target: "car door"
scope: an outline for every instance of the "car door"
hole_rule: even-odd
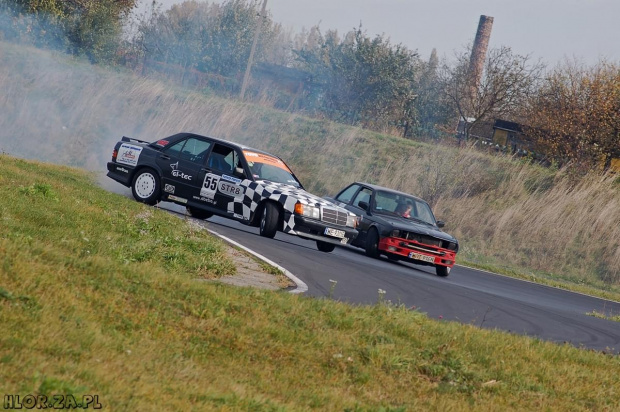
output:
[[[207,155],[213,143],[205,139],[201,139],[196,137],[189,137],[178,142],[162,151],[157,157],[156,162],[162,172],[162,189],[165,195],[170,199],[180,203],[186,203],[198,191],[201,184],[200,175]]]
[[[199,197],[216,209],[218,214],[241,220],[243,220],[243,216],[235,213],[234,204],[242,202],[245,192],[245,187],[242,183],[247,173],[243,165],[239,151],[233,147],[219,142],[214,144],[199,175],[200,183]]]
[[[369,229],[374,221],[373,217],[367,211],[371,209],[372,193],[372,189],[362,186],[356,194],[349,205],[348,209],[360,216],[362,216],[359,223],[357,241],[364,242],[366,238]],[[362,208],[360,205],[361,202],[365,202],[367,206],[367,209]]]

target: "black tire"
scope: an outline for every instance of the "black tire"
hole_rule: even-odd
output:
[[[187,209],[188,213],[193,217],[197,219],[208,219],[212,217],[213,213],[205,210],[194,207],[189,207],[188,205]]]
[[[378,247],[379,239],[379,234],[375,228],[371,228],[369,231],[366,239],[365,250],[366,255],[373,258],[378,258],[380,254]]]
[[[259,230],[260,235],[264,237],[270,238],[274,238],[276,233],[279,219],[279,211],[276,205],[270,202],[267,202],[264,207],[262,213],[260,221]]]
[[[139,202],[154,206],[160,199],[160,179],[158,173],[154,170],[150,168],[142,168],[134,176],[132,182],[132,193],[135,199]]]
[[[451,268],[444,266],[436,266],[436,272],[437,276],[442,277],[447,277],[449,274],[451,270]]]
[[[317,249],[322,252],[328,253],[332,252],[335,248],[336,245],[329,243],[317,240],[316,242],[317,246]]]

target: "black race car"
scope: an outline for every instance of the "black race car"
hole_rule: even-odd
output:
[[[355,182],[344,189],[333,198],[327,199],[361,216],[358,228],[359,234],[350,244],[364,248],[368,256],[378,258],[382,253],[392,260],[407,260],[417,264],[435,266],[437,275],[443,277],[447,276],[454,265],[459,246],[458,241],[453,237],[439,229],[444,226],[444,222],[436,220],[430,207],[424,200],[414,196],[387,188],[365,183]]]
[[[285,163],[278,157],[263,151],[226,141],[190,133],[179,133],[150,143],[146,141],[124,137],[114,147],[112,159],[107,165],[107,176],[132,189],[133,196],[137,201],[152,205],[162,200],[184,205],[192,216],[201,219],[207,219],[214,215],[218,215],[260,228],[259,234],[272,239],[278,230],[298,236],[315,240],[320,251],[331,252],[337,244],[346,244],[356,237],[357,218],[355,214],[328,201],[306,192],[302,185]]]

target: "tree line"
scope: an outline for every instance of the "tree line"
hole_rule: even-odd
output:
[[[86,57],[94,64],[123,65],[144,73],[160,70],[176,70],[184,78],[191,76],[218,80],[207,82],[209,92],[235,97],[241,87],[240,80],[246,68],[255,31],[260,24],[261,33],[254,57],[256,66],[264,65],[293,73],[300,86],[299,90],[286,92],[270,86],[256,70],[248,94],[253,99],[271,97],[277,107],[302,111],[309,115],[411,138],[437,139],[453,135],[459,119],[465,119],[466,135],[477,124],[503,119],[522,124],[526,135],[552,160],[561,163],[572,162],[588,168],[603,162],[608,168],[613,158],[620,158],[620,65],[603,60],[592,66],[568,61],[548,70],[543,63],[515,53],[505,46],[489,50],[480,80],[473,85],[469,66],[470,48],[455,52],[452,58],[439,59],[435,51],[426,59],[401,44],[393,44],[386,35],[368,36],[361,25],[341,35],[335,30],[323,31],[317,26],[294,33],[274,21],[270,13],[260,15],[262,0],[227,0],[221,3],[190,0],[163,10],[155,0],[143,14],[136,13],[137,0],[0,0],[0,36],[6,40],[62,50],[73,55]]]

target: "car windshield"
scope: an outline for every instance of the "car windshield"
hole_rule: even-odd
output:
[[[301,187],[300,183],[295,177],[285,163],[273,156],[249,151],[243,151],[254,179],[259,180],[264,180],[291,185],[295,187]]]
[[[435,219],[429,205],[425,202],[419,199],[409,196],[397,193],[382,191],[376,191],[373,204],[373,211],[380,213],[384,213],[396,215],[407,219],[420,221],[427,224],[436,225]]]

